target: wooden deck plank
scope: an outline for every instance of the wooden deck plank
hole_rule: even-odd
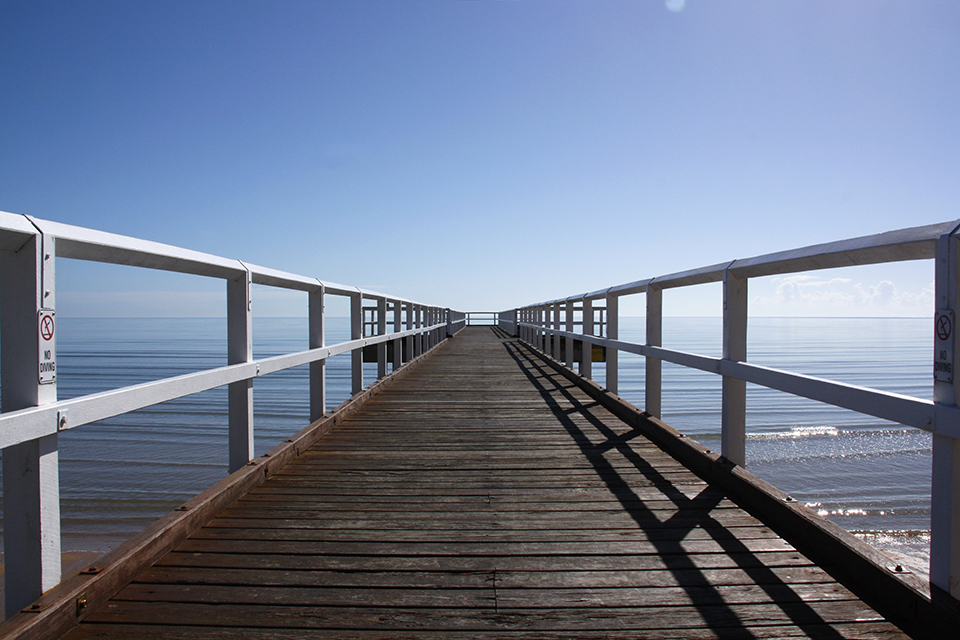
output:
[[[431,359],[359,409],[309,450],[226,510],[83,620],[66,638],[302,638],[625,638],[902,638],[906,636],[773,532],[561,376],[555,375],[511,340],[488,328],[469,328],[441,347]]]

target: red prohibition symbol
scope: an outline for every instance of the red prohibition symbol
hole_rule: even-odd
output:
[[[41,318],[40,325],[40,333],[43,340],[48,341],[53,338],[55,330],[55,325],[53,317],[48,315],[46,315]]]
[[[948,340],[952,332],[952,325],[949,315],[938,315],[936,329],[938,338],[943,341]]]

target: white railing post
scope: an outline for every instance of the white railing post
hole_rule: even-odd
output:
[[[573,300],[567,300],[565,307],[565,331],[572,334],[574,330],[574,304]],[[573,369],[574,351],[574,341],[572,337],[567,337],[565,341],[565,361],[566,365],[569,369]]]
[[[549,313],[547,305],[541,305],[539,308],[538,321],[540,328],[540,342],[539,347],[541,352],[546,353],[548,352],[549,336],[548,330],[549,322]]]
[[[324,287],[321,283],[319,289],[308,291],[308,301],[309,345],[310,349],[325,347],[324,318],[324,298],[325,292]],[[321,418],[326,411],[326,398],[325,359],[310,362],[309,374],[310,396],[310,418],[311,422]]]
[[[934,433],[932,446],[931,511],[930,583],[960,600],[960,441],[952,437]],[[960,251],[956,229],[952,233],[941,236],[937,243],[936,256],[936,280],[935,352],[934,400],[937,404],[956,405],[960,394],[960,377],[956,371],[960,342],[956,338],[956,311],[960,293]]]
[[[552,331],[553,323],[552,319],[553,305],[548,304],[543,306],[543,317],[544,337],[543,352],[548,355],[552,355],[552,341],[553,333]]]
[[[358,340],[364,338],[364,320],[363,299],[361,291],[358,291],[350,295],[351,340]],[[360,392],[363,388],[363,349],[362,346],[351,351],[351,394],[354,395]]]
[[[402,313],[403,305],[400,300],[395,300],[393,308],[393,333],[400,333],[403,329],[403,322]],[[393,349],[393,371],[398,370],[402,365],[402,338],[397,338],[392,341]]]
[[[251,273],[247,269],[241,276],[227,281],[227,308],[228,364],[238,364],[253,361],[252,334],[252,322]],[[253,414],[253,380],[249,379],[231,383],[228,388],[229,424],[229,469],[231,473],[242,467],[252,458],[254,453],[253,436],[254,423]]]
[[[593,335],[594,329],[594,316],[592,304],[592,300],[584,297],[582,305],[582,333],[584,336]],[[581,357],[579,374],[585,378],[592,378],[592,345],[585,340],[581,342]]]
[[[385,297],[379,297],[377,300],[377,335],[382,336],[386,334],[386,329],[387,301]],[[387,342],[381,342],[377,344],[377,356],[378,378],[384,378],[387,374]]]
[[[607,327],[606,338],[615,340],[619,338],[618,327],[619,313],[618,308],[619,297],[615,294],[607,293],[606,298],[607,320]],[[614,394],[618,394],[618,350],[607,346],[606,351],[606,389]]]
[[[559,361],[561,357],[560,352],[560,339],[557,333],[561,328],[561,306],[559,302],[556,302],[549,307],[552,309],[552,327],[553,331],[552,336],[552,356],[555,360]]]
[[[415,335],[415,348],[414,357],[420,356],[423,352],[423,335],[420,330],[423,326],[423,310],[422,305],[415,305],[415,327],[418,331]]]
[[[537,327],[538,313],[538,307],[532,305],[528,310],[529,323],[532,325],[529,331],[529,338],[528,342],[535,348],[539,348],[539,328]]]
[[[529,326],[527,330],[527,342],[531,345],[538,346],[538,330],[535,325],[537,320],[537,312],[536,307],[528,307],[526,313],[528,323],[534,326]]]
[[[15,253],[0,250],[0,366],[2,370],[2,407],[5,412],[53,403],[57,401],[55,333],[55,239],[37,234]],[[3,449],[5,595],[6,617],[11,617],[58,583],[61,575],[58,434],[53,434]],[[40,361],[54,364],[41,375]]]
[[[662,360],[647,356],[645,360],[645,410],[651,415],[658,418],[662,416]],[[646,346],[662,347],[662,290],[648,285],[646,291]]]
[[[722,359],[740,362],[747,360],[747,320],[748,316],[747,279],[734,275],[728,268],[723,274],[723,336]],[[721,454],[728,460],[738,465],[746,465],[746,439],[745,428],[746,406],[746,381],[723,375],[722,382]]]
[[[430,350],[434,346],[435,338],[435,330],[431,328],[434,323],[435,325],[435,316],[434,309],[428,305],[425,309],[425,327],[427,327],[425,352]]]
[[[411,330],[415,328],[415,305],[407,302],[405,310],[405,320],[406,330]],[[415,356],[415,337],[411,334],[405,338],[406,341],[407,355],[406,362],[412,360]]]
[[[427,352],[433,347],[434,335],[434,330],[429,328],[434,324],[433,309],[427,305],[424,310],[424,326],[427,328],[425,334],[425,344],[424,351]]]

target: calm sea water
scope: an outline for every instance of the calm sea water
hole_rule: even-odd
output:
[[[748,469],[876,545],[903,554],[913,570],[926,572],[929,535],[930,434],[752,385],[748,387]],[[226,389],[217,389],[65,432],[60,437],[61,501],[64,550],[106,551],[226,475],[227,453]],[[813,319],[751,318],[747,358],[755,363],[921,397],[932,397],[930,319]],[[58,326],[58,394],[64,399],[226,364],[225,319],[60,319]],[[667,364],[663,367],[663,419],[716,451],[720,446],[720,377]],[[258,456],[308,423],[307,367],[299,367],[254,381],[256,452]],[[671,318],[664,322],[664,346],[719,357],[721,349],[720,318]],[[258,358],[307,349],[307,326],[304,318],[271,318],[254,320],[254,355]],[[643,406],[643,359],[621,353],[620,395]],[[330,409],[349,397],[349,354],[328,361],[328,401]],[[643,318],[622,318],[620,338],[643,343]],[[328,322],[328,344],[347,339],[349,328],[345,318]],[[365,381],[375,379],[375,365],[366,365]],[[594,366],[598,381],[603,382],[603,366]]]

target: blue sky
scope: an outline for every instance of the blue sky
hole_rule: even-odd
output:
[[[151,2],[5,2],[0,11],[0,209],[153,240],[459,309],[502,309],[742,257],[960,217],[960,3],[923,1],[689,0],[682,6],[661,0],[505,1]],[[846,270],[751,282],[751,312],[760,315],[930,315],[931,262]],[[63,261],[58,264],[58,308],[66,315],[220,314],[224,296],[220,282]],[[666,313],[719,315],[719,286],[665,296]],[[257,290],[254,310],[261,315],[305,313],[307,302]],[[627,315],[641,309],[641,297],[623,305]]]

